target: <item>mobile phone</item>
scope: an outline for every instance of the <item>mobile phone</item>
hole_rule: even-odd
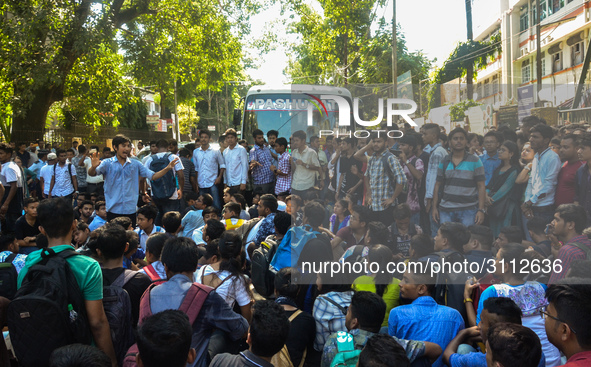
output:
[[[91,149],[90,149],[89,153],[92,154],[96,154],[97,153],[97,149],[93,149],[95,148]]]

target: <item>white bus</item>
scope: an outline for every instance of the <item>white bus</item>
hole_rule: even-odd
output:
[[[352,102],[351,94],[347,89],[338,87],[307,85],[297,85],[293,84],[278,88],[263,86],[252,86],[246,94],[241,123],[241,136],[251,144],[253,143],[252,131],[259,129],[266,133],[270,130],[277,130],[280,137],[284,137],[289,140],[292,133],[299,130],[306,131],[308,138],[314,135],[318,136],[320,130],[328,130],[337,131],[339,118],[338,105],[334,100],[320,100],[320,95],[336,95],[345,98],[351,108]],[[312,123],[308,125],[309,115],[312,119]]]

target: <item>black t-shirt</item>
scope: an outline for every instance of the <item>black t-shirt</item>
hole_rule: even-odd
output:
[[[30,226],[26,220],[25,215],[22,215],[15,223],[15,235],[16,239],[21,240],[27,237],[33,237],[37,236],[40,232],[38,228],[40,224],[39,223],[37,218],[34,225],[35,226]]]
[[[314,318],[309,314],[305,312],[301,312],[296,318],[291,321],[289,333],[286,344],[292,362],[294,366],[299,366],[304,352],[307,348],[307,354],[306,358],[309,362],[313,357],[311,356],[314,351],[313,345],[314,343],[316,332],[315,326],[316,327]],[[295,311],[285,311],[285,313],[288,318],[292,316]]]
[[[358,176],[351,173],[351,169],[353,165],[357,166],[358,172],[361,172],[362,168],[362,163],[353,158],[353,154],[348,159],[344,154],[340,156],[339,173],[344,174],[343,185],[340,189],[345,192],[356,185],[360,179]]]
[[[131,302],[133,323],[134,327],[137,325],[139,317],[140,300],[144,292],[150,286],[151,282],[150,278],[144,273],[137,272],[133,278],[122,288],[128,292]],[[103,286],[109,286],[117,279],[117,277],[123,273],[124,269],[122,268],[106,269],[102,269],[103,279]]]
[[[21,160],[24,168],[29,166],[30,154],[28,151],[26,151],[22,153],[16,151],[16,154]]]

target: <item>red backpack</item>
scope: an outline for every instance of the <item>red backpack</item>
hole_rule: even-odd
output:
[[[180,305],[179,310],[187,314],[191,325],[195,322],[206,299],[213,289],[213,288],[197,283],[193,283],[187,293],[181,305]],[[156,285],[152,284],[144,293],[141,299],[139,319],[138,326],[146,319],[152,315],[150,303],[150,292]],[[137,344],[133,344],[128,350],[123,362],[123,367],[137,367],[136,360],[136,356],[139,352]]]
[[[167,281],[165,280],[167,279],[161,279],[154,267],[150,264],[142,268],[149,277],[154,285],[159,285]]]

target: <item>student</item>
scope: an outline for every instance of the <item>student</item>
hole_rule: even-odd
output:
[[[25,215],[21,216],[15,223],[15,236],[19,243],[20,253],[27,255],[37,249],[35,241],[37,235],[40,233],[39,228],[39,222],[37,218],[37,208],[39,204],[39,199],[32,197],[24,199],[24,207]]]
[[[103,201],[98,201],[95,205],[95,211],[96,215],[95,217],[89,226],[89,229],[91,232],[101,227],[105,224],[107,223],[107,218],[106,203]]]
[[[73,242],[78,252],[88,250],[87,245],[90,239],[90,233],[89,226],[85,223],[81,223],[79,222],[76,227],[76,229],[73,235]]]
[[[70,202],[77,197],[78,191],[78,186],[76,176],[76,170],[68,160],[67,162],[67,152],[61,149],[57,150],[57,164],[53,166],[53,175],[51,181],[49,192],[49,198],[54,197],[62,197]]]
[[[442,145],[439,138],[440,134],[441,134],[439,125],[433,123],[422,125],[423,136],[422,135],[425,146],[423,150],[429,154],[428,164],[424,174],[425,180],[425,211],[430,214],[433,207],[433,196],[438,174],[438,168],[441,162],[448,154],[446,150]],[[430,218],[431,236],[435,236],[439,227],[439,223]]]
[[[277,152],[278,158],[278,162],[277,166],[274,165],[269,168],[274,172],[276,177],[275,188],[274,193],[277,195],[283,192],[289,192],[291,189],[292,175],[291,160],[291,156],[287,150],[288,146],[287,140],[283,137],[277,139],[275,143],[275,148]]]
[[[434,242],[432,237],[426,234],[421,234],[419,235],[414,235],[411,239],[409,250],[410,260],[418,261],[420,259],[427,256],[433,252],[434,246]]]
[[[577,151],[577,136],[570,134],[562,137],[560,144],[560,148],[558,153],[561,160],[563,162],[558,175],[554,205],[557,206],[574,202],[577,170],[586,164],[579,159]]]
[[[358,350],[363,349],[370,338],[379,333],[381,323],[386,313],[386,306],[383,300],[374,293],[362,291],[358,291],[353,295],[351,303],[347,310],[346,321],[346,327],[349,334],[353,337],[354,349]],[[441,349],[437,344],[426,342],[399,339],[395,337],[389,337],[396,341],[404,350],[406,357],[412,362],[419,358],[425,356],[431,360],[436,360],[441,353]],[[333,334],[328,338],[323,350],[321,367],[330,367],[332,361],[338,352],[339,339],[343,337],[343,332],[338,332]]]
[[[449,307],[437,304],[433,298],[435,287],[435,280],[430,273],[426,262],[419,262],[424,266],[409,267],[403,276],[400,286],[400,297],[411,300],[412,304],[395,307],[390,313],[388,323],[388,334],[397,338],[428,341],[438,344],[443,350],[464,326],[464,320],[458,311]],[[432,365],[438,367],[443,365],[440,357]]]
[[[148,265],[139,270],[149,276],[152,282],[160,280],[167,280],[166,273],[164,266],[160,260],[161,253],[165,243],[169,238],[166,234],[160,233],[154,233],[149,236],[146,242],[146,258]]]
[[[184,237],[190,238],[192,235],[194,230],[204,225],[203,216],[203,210],[209,207],[212,207],[213,203],[213,198],[208,194],[198,195],[197,200],[196,200],[194,206],[193,204],[194,209],[187,212],[183,217],[181,223],[182,228],[179,236]]]
[[[532,248],[546,258],[548,258],[551,254],[551,250],[552,244],[545,231],[549,223],[548,223],[543,219],[539,217],[534,217],[529,220],[527,225],[529,234],[535,244]]]
[[[135,231],[140,237],[140,246],[145,252],[146,246],[146,242],[149,236],[154,233],[165,233],[164,229],[154,224],[158,211],[156,207],[148,204],[143,206],[138,209],[137,214],[137,227]]]
[[[243,219],[239,219],[240,211],[240,204],[232,202],[230,202],[224,205],[223,216],[223,220],[225,227],[226,225],[226,230],[232,230],[237,228],[243,225],[245,221]]]
[[[107,367],[111,366],[111,362],[104,352],[93,346],[78,344],[71,344],[54,350],[49,360],[49,367],[72,367],[76,366],[95,367]]]
[[[92,163],[89,157],[89,152],[85,145],[79,145],[78,150],[79,154],[74,157],[71,162],[76,171],[76,177],[80,193],[86,193],[88,184],[87,181],[87,171],[86,166],[88,166]]]
[[[578,168],[576,175],[575,190],[574,203],[583,206],[587,214],[588,221],[587,225],[591,225],[591,209],[589,193],[589,186],[588,177],[591,172],[591,139],[585,136],[579,143],[577,152],[580,159],[587,163]]]
[[[149,297],[151,314],[153,314],[166,310],[179,308],[193,282],[193,274],[197,268],[198,258],[198,251],[193,240],[181,237],[168,239],[162,251],[161,260],[166,270],[168,281],[151,289],[143,297]],[[247,332],[248,322],[241,316],[233,312],[221,296],[215,292],[210,292],[207,296],[195,321],[192,325],[193,332],[191,345],[196,351],[196,361],[187,366],[207,367],[208,363],[208,344],[214,329],[218,329],[226,333],[227,337],[232,340],[237,340]]]
[[[70,256],[66,260],[80,288],[85,304],[87,317],[95,344],[110,357],[113,367],[117,366],[117,361],[113,347],[108,321],[104,312],[102,298],[103,279],[99,263],[86,256]],[[75,223],[74,215],[71,204],[59,198],[43,200],[38,207],[38,215],[41,233],[47,236],[49,248],[57,253],[72,249],[70,245]],[[20,289],[30,269],[42,260],[42,253],[48,253],[48,249],[43,249],[30,254],[25,265],[19,274],[18,285]]]
[[[488,265],[492,262],[494,257],[491,250],[493,241],[493,232],[489,227],[481,225],[473,225],[468,228],[470,235],[470,239],[468,243],[463,246],[463,251],[466,255],[466,259],[471,263],[486,264],[476,276],[479,279],[491,271]]]
[[[411,222],[415,225],[420,225],[420,214],[421,206],[420,201],[422,197],[423,200],[425,195],[420,193],[420,188],[423,180],[425,168],[422,159],[416,157],[415,153],[417,150],[419,143],[417,140],[421,138],[413,135],[404,135],[399,141],[399,145],[400,153],[398,158],[405,174],[407,178],[408,193],[407,194],[406,202],[409,206],[411,211]]]
[[[205,239],[209,236],[211,240],[219,238],[225,229],[224,224],[220,222],[220,218],[219,211],[215,207],[211,206],[203,210],[203,220],[205,224],[203,226],[199,227],[193,231],[192,238],[194,242],[199,245],[204,244],[209,242]],[[211,221],[217,222],[216,224],[212,225],[207,234],[206,231],[206,224]],[[215,232],[216,236],[213,236]]]
[[[131,143],[130,139],[123,135],[119,134],[114,137],[112,143],[116,153],[115,157],[105,159],[101,162],[97,154],[94,155],[91,160],[92,165],[88,171],[88,176],[95,176],[98,174],[102,174],[104,178],[104,188],[106,201],[107,221],[119,216],[128,216],[132,221],[134,227],[136,223],[136,207],[138,202],[140,182],[140,176],[143,183],[146,178],[155,181],[162,177],[169,171],[176,167],[177,160],[171,161],[165,168],[158,172],[153,172],[138,161],[130,158],[131,147]],[[129,178],[129,181],[123,183],[120,181],[122,176]],[[142,192],[142,196],[146,196],[146,192]]]
[[[291,144],[291,152],[292,156],[291,167],[293,173],[292,177],[291,190],[292,193],[303,197],[304,193],[315,186],[317,174],[321,173],[322,169],[316,151],[306,145],[306,132],[299,130],[292,133]]]
[[[522,243],[523,239],[523,236],[521,228],[517,226],[510,226],[501,228],[498,237],[495,239],[494,244],[495,249],[497,250],[501,248],[505,245],[509,243]]]
[[[159,367],[163,366],[174,367],[182,367],[194,364],[196,357],[196,350],[191,347],[192,327],[186,314],[178,310],[165,310],[149,317],[137,328],[137,342],[138,352],[136,356],[136,362],[139,367]]]
[[[332,250],[338,250],[334,253],[337,254],[339,258],[344,253],[344,249],[347,249],[353,246],[360,245],[364,243],[366,232],[367,234],[367,228],[371,214],[370,210],[366,206],[354,205],[350,216],[349,225],[336,232],[336,236],[331,241]]]
[[[237,134],[235,130],[230,128],[225,131],[228,148],[224,150],[223,155],[224,161],[226,165],[225,176],[224,182],[229,189],[231,193],[244,193],[246,189],[246,184],[248,180],[249,161],[248,154],[244,148],[237,144]]]
[[[345,199],[341,199],[336,201],[333,209],[334,213],[330,216],[329,221],[330,224],[328,229],[331,233],[336,234],[340,230],[348,226],[349,225],[350,215],[348,208],[349,208],[349,201]]]
[[[490,131],[485,134],[483,141],[483,144],[485,149],[484,153],[479,155],[481,161],[484,168],[485,176],[485,185],[488,185],[493,175],[493,173],[501,164],[501,160],[498,154],[498,150],[502,142],[502,139],[496,131]]]
[[[366,236],[365,234],[363,246],[357,245],[348,248],[338,261],[342,262],[344,261],[351,262],[357,262],[367,257],[370,249],[377,245],[382,244],[389,245],[389,240],[390,234],[388,229],[382,222],[374,221],[368,223]]]
[[[94,209],[94,205],[92,201],[88,200],[83,200],[85,201],[79,201],[78,208],[79,216],[78,221],[88,224],[92,223],[90,219],[93,213]]]
[[[181,219],[179,211],[171,211],[166,213],[165,213],[162,219],[162,224],[166,234],[171,237],[177,235],[181,228]]]
[[[12,263],[18,274],[24,266],[27,256],[28,255],[19,253],[19,244],[13,235],[0,235],[0,263],[7,262],[8,258],[12,256]]]
[[[412,211],[409,205],[405,203],[396,206],[394,210],[394,222],[389,228],[392,238],[392,251],[399,260],[408,258],[410,256],[409,251],[411,238],[415,235],[422,234],[422,230],[418,224],[419,223],[413,223],[412,216]]]
[[[265,144],[264,133],[259,129],[255,129],[252,134],[255,144],[249,154],[249,161],[250,163],[249,168],[252,174],[255,190],[260,187],[264,194],[271,194],[274,190],[274,175],[271,167],[273,164],[273,158],[269,149]]]
[[[355,197],[362,195],[363,187],[362,163],[354,158],[355,148],[355,139],[347,137],[341,140],[340,146],[339,165],[339,172],[340,174],[335,195],[335,201],[349,194]]]
[[[263,217],[250,232],[247,239],[246,243],[254,242],[257,247],[261,245],[259,244],[268,236],[274,233],[274,229],[273,220],[278,207],[277,198],[271,194],[266,194],[261,196],[258,207],[259,217]]]
[[[5,233],[13,233],[15,230],[15,222],[22,214],[23,191],[20,182],[22,182],[22,173],[20,169],[11,159],[13,150],[10,145],[4,143],[0,143],[0,162],[1,166],[0,175],[1,186],[0,191],[2,195],[0,210],[0,216],[3,216],[2,225],[2,231]]]
[[[178,150],[178,155],[184,168],[183,172],[184,172],[183,198],[188,207],[188,201],[190,197],[188,193],[197,194],[198,190],[197,181],[197,177],[194,164],[191,159],[192,153],[186,147]]]
[[[240,212],[239,218],[244,220],[247,221],[251,219],[249,213],[245,210],[247,207],[246,201],[243,195],[241,194],[236,193],[231,195],[231,201],[240,204],[241,211]]]
[[[272,367],[271,358],[283,348],[287,339],[290,325],[288,320],[281,306],[269,300],[264,300],[255,302],[253,309],[253,320],[248,332],[247,342],[249,346],[248,350],[236,355],[226,353],[216,356],[211,362],[210,367],[250,367],[254,366],[265,367]]]
[[[120,225],[108,223],[100,233],[97,239],[96,250],[102,261],[101,264],[104,286],[109,286],[127,271],[122,267],[124,254],[128,250],[129,246],[125,230]],[[132,325],[137,325],[139,318],[140,299],[145,291],[151,284],[150,278],[145,274],[134,272],[134,275],[121,287],[128,293],[131,304]]]
[[[498,323],[489,329],[486,346],[487,354],[487,365],[490,367],[508,367],[512,366],[529,367],[537,367],[542,354],[542,350],[539,339],[535,333],[529,328],[517,324],[509,323]]]
[[[248,215],[249,213],[251,219],[258,218],[259,214],[258,213],[258,206],[260,199],[260,198],[263,194],[261,189],[260,188],[253,191],[252,204],[252,205],[248,210]]]
[[[47,164],[40,169],[39,175],[40,183],[40,187],[42,191],[42,198],[47,198],[49,194],[49,190],[53,173],[53,165],[55,165],[57,161],[57,155],[54,153],[49,153],[47,156]]]
[[[591,287],[586,279],[567,279],[548,287],[546,295],[549,305],[542,310],[542,315],[545,319],[545,326],[550,342],[556,346],[568,359],[564,367],[582,367],[591,365],[591,328],[589,316],[591,312]]]
[[[360,354],[357,366],[360,367],[410,367],[410,362],[407,357],[404,350],[397,341],[387,335],[377,334],[369,338]]]

